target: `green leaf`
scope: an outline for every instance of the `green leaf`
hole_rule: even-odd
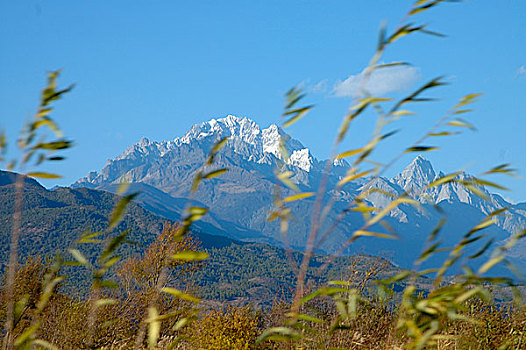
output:
[[[478,274],[482,274],[486,272],[492,268],[494,266],[504,260],[504,255],[499,255],[492,258],[480,267],[478,271]]]
[[[345,116],[344,120],[338,132],[337,141],[337,143],[340,143],[344,138],[348,130],[350,122],[353,120],[363,112],[369,105],[369,103],[364,104],[360,103],[358,108],[351,113]]]
[[[120,196],[124,195],[128,189],[130,185],[131,184],[127,181],[124,181],[120,182],[117,190],[117,194]]]
[[[103,266],[104,266],[104,268],[108,269],[119,261],[122,258],[119,256],[114,256],[106,261]]]
[[[185,261],[199,261],[207,259],[209,256],[209,254],[205,252],[193,251],[182,251],[184,252],[179,252],[175,254],[170,256],[171,259]]]
[[[64,140],[59,140],[61,141],[56,141],[44,143],[39,143],[32,147],[32,149],[56,150],[66,149],[71,147],[73,142]]]
[[[390,109],[389,115],[393,114],[403,105],[412,102],[420,102],[431,101],[434,99],[426,98],[417,98],[420,94],[429,89],[445,85],[448,85],[441,81],[443,77],[437,77],[428,82],[409,95],[398,102]]]
[[[120,234],[113,238],[110,242],[106,247],[99,257],[99,261],[104,262],[108,260],[110,256],[118,247],[125,239],[129,231],[125,230]]]
[[[454,132],[442,131],[444,132],[429,133],[428,136],[435,137],[442,136],[446,136],[457,135],[458,133],[459,132]]]
[[[78,243],[99,243],[103,241],[99,239],[93,239],[96,237],[102,236],[103,232],[94,232],[96,233],[91,233],[85,234],[79,239]]]
[[[413,9],[407,14],[410,16],[414,15],[421,12],[425,11],[435,6],[444,1],[445,0],[438,0],[432,1],[424,0],[420,0],[415,3]],[[425,3],[428,2],[427,4]]]
[[[41,118],[46,116],[54,109],[50,107],[48,108],[39,108],[39,110],[37,114],[36,113],[36,118]]]
[[[96,307],[100,307],[108,305],[114,305],[118,303],[119,302],[115,299],[107,298],[105,299],[99,299],[95,301],[95,305]]]
[[[39,346],[48,349],[53,350],[57,350],[59,349],[55,346],[46,341],[39,339],[32,341],[33,346],[34,345]]]
[[[423,252],[420,256],[418,260],[419,263],[421,263],[428,259],[430,256],[436,252],[440,242],[436,242],[433,244]]]
[[[393,235],[375,232],[368,231],[364,230],[356,230],[353,234],[353,236],[357,237],[362,236],[367,236],[380,238],[393,239],[399,239],[398,237]]]
[[[148,310],[148,315],[149,317],[147,322],[149,323],[148,330],[148,343],[149,349],[155,349],[160,335],[161,327],[161,322],[157,319],[159,315],[157,309],[154,307],[150,307]]]
[[[14,308],[14,318],[15,320],[20,319],[27,309],[26,307],[28,303],[30,296],[29,294],[25,294],[15,303]]]
[[[408,24],[403,26],[402,26],[394,33],[387,39],[386,44],[390,44],[403,37],[414,32],[419,31],[423,29],[423,26],[412,26],[412,24]]]
[[[76,249],[68,249],[68,250],[72,255],[77,262],[84,266],[88,266],[90,265],[88,261],[80,251]]]
[[[324,322],[320,319],[306,314],[287,313],[285,316],[289,318],[293,318],[309,322],[318,323],[320,324]]]
[[[216,154],[219,151],[225,146],[229,139],[229,137],[224,137],[218,141],[213,147],[211,151],[212,154]]]
[[[197,303],[199,302],[199,299],[191,295],[185,293],[181,291],[174,288],[169,287],[165,287],[161,289],[161,291],[169,294],[177,298]]]
[[[475,178],[473,178],[472,181],[474,184],[484,186],[488,186],[496,188],[502,190],[509,190],[509,189],[500,185],[496,184],[496,183],[481,179]]]
[[[188,208],[189,215],[184,219],[189,223],[195,222],[205,215],[208,211],[208,209],[204,207],[200,207],[195,206]]]
[[[105,280],[107,281],[101,281],[100,283],[100,287],[105,288],[118,288],[119,284],[113,281]]]
[[[312,109],[313,106],[308,106],[306,107],[300,108],[288,111],[284,113],[284,116],[287,116],[293,114],[293,116],[283,123],[282,128],[286,128],[294,124],[295,123],[305,115],[308,111]]]
[[[286,172],[279,173],[277,176],[278,180],[279,180],[287,187],[295,191],[299,191],[299,189],[290,179],[291,176],[294,175],[293,173],[289,171],[284,171]]]
[[[355,110],[359,110],[368,105],[369,105],[381,102],[388,102],[392,100],[392,98],[388,98],[370,97],[366,97],[361,99],[360,99],[357,104],[351,107],[351,111]]]
[[[37,323],[26,328],[24,332],[16,338],[14,344],[17,349],[19,347],[28,341],[34,335],[38,329],[40,325],[41,324]]]
[[[5,153],[7,146],[7,138],[4,130],[1,130],[0,133],[0,151],[3,155]]]
[[[463,109],[459,110],[454,111],[453,115],[454,114],[461,114],[468,113],[473,111],[473,109]]]
[[[406,279],[413,274],[412,273],[412,272],[408,270],[404,271],[403,271],[392,277],[384,280],[380,280],[376,282],[387,285],[388,285],[399,282]]]
[[[408,148],[404,151],[407,153],[414,152],[423,152],[432,151],[438,149],[438,147],[432,146],[414,146],[412,147]]]
[[[485,243],[485,244],[479,251],[472,255],[467,258],[469,259],[475,259],[479,257],[486,252],[494,241],[494,238],[491,238],[490,240]]]
[[[191,188],[191,192],[192,194],[196,192],[198,188],[202,178],[202,172],[200,171],[198,172],[197,172],[192,183]]]
[[[300,301],[301,304],[304,304],[309,301],[319,296],[330,296],[339,293],[348,293],[350,289],[339,287],[322,287],[311,293],[302,298]]]
[[[49,118],[48,117],[44,117],[41,119],[39,119],[30,124],[30,128],[31,132],[32,132],[42,127],[47,125],[55,134],[56,137],[60,138],[62,137],[62,133],[55,122]]]
[[[470,233],[473,233],[483,229],[487,227],[497,223],[496,219],[493,217],[492,217],[484,220],[480,223],[474,227],[470,230]]]
[[[361,206],[354,207],[350,209],[351,211],[362,212],[370,212],[378,210],[378,208],[374,207],[364,206],[366,205],[359,205]]]
[[[73,84],[67,88],[62,90],[56,91],[53,89],[44,89],[43,97],[42,101],[41,106],[46,106],[51,102],[60,99],[62,95],[72,90],[74,86]]]
[[[390,63],[384,64],[380,64],[375,66],[374,69],[378,69],[394,67],[401,66],[411,66],[411,64],[407,62],[392,62]]]
[[[502,164],[495,167],[489,170],[482,174],[485,175],[497,173],[501,173],[506,174],[512,176],[516,176],[516,175],[512,173],[516,171],[516,169],[510,168],[510,164],[506,163],[507,164]]]
[[[293,87],[287,92],[285,96],[286,98],[286,102],[285,109],[287,109],[287,110],[291,108],[305,96],[305,94],[302,94],[302,90],[296,87]]]
[[[117,205],[114,210],[113,210],[108,229],[111,230],[115,228],[121,220],[125,210],[128,205],[138,194],[139,193],[133,193],[123,197],[122,198]]]
[[[268,329],[264,332],[257,338],[256,343],[258,345],[268,340],[277,341],[292,341],[300,339],[301,337],[300,333],[297,331],[287,327],[275,327]]]

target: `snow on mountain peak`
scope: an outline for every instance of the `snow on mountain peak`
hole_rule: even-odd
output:
[[[147,146],[151,143],[149,139],[145,137],[142,137],[138,143],[139,146],[143,147]]]
[[[254,120],[244,117],[238,117],[231,114],[223,118],[213,119],[199,124],[195,124],[185,134],[170,141],[155,142],[143,137],[136,143],[128,147],[121,155],[117,156],[114,160],[149,158],[161,157],[183,144],[201,147],[206,153],[213,144],[223,137],[229,137],[228,146],[233,152],[241,155],[249,161],[263,164],[272,164],[272,156],[282,160],[281,150],[279,146],[281,137],[285,139],[285,146],[290,156],[288,164],[309,172],[318,162],[307,149],[298,141],[291,138],[280,128],[274,124],[263,130]]]
[[[206,122],[199,124],[194,124],[191,128],[185,135],[174,140],[177,143],[184,143],[188,144],[193,140],[201,140],[212,136],[214,139],[218,139],[222,137],[229,137],[239,139],[247,143],[254,145],[257,137],[261,134],[261,129],[254,121],[245,117],[242,118],[231,115],[226,116],[228,117],[217,119],[212,119]]]
[[[270,153],[274,155],[279,158],[281,158],[281,153],[279,149],[279,144],[281,136],[280,130],[278,126],[273,124],[266,129],[262,130],[262,145],[264,153]]]
[[[425,186],[434,180],[436,176],[436,174],[430,161],[429,161],[419,154],[402,172],[393,179],[395,183],[407,191],[413,191]]]
[[[290,156],[290,161],[288,162],[292,165],[302,169],[308,172],[311,170],[314,164],[314,159],[307,148],[303,148],[305,149],[298,150],[294,150]]]

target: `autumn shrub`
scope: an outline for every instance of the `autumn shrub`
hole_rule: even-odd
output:
[[[190,283],[192,274],[200,265],[196,263],[169,260],[169,256],[185,251],[199,248],[200,242],[190,234],[176,240],[174,233],[178,226],[167,222],[162,232],[141,256],[130,257],[122,262],[115,273],[121,283],[121,287],[107,291],[101,296],[119,301],[99,307],[96,317],[95,328],[91,331],[87,326],[92,306],[90,300],[85,298],[72,298],[60,292],[54,294],[40,316],[41,324],[35,335],[40,339],[61,349],[120,348],[126,349],[134,346],[140,325],[146,314],[149,305],[155,300],[155,305],[161,313],[170,313],[173,317],[162,325],[160,336],[166,338],[178,335],[172,328],[183,315],[187,315],[192,309],[192,302],[164,293],[158,293],[160,277],[165,274],[163,287],[177,287],[187,291],[193,288]],[[22,332],[30,326],[33,319],[37,304],[42,293],[44,275],[49,272],[49,263],[44,263],[42,259],[29,258],[25,263],[20,265],[15,276],[16,299],[21,301],[17,304],[14,337],[20,336]],[[5,322],[6,290],[1,287],[0,292],[0,319]],[[89,345],[86,340],[91,337],[95,340]]]
[[[33,258],[29,257],[24,264],[18,264],[17,271],[14,280],[14,285],[15,297],[18,302],[15,306],[14,331],[15,336],[20,334],[30,325],[42,291],[42,281],[47,271],[47,267],[41,258]],[[0,290],[0,319],[4,324],[7,316],[6,311],[7,309],[8,297],[6,289],[3,287]],[[5,286],[5,282],[1,285]]]
[[[196,349],[216,350],[225,349],[239,350],[244,349],[255,349],[256,338],[261,332],[259,315],[249,307],[231,307],[227,306],[218,310],[212,310],[202,313],[192,326],[185,330],[189,348]]]

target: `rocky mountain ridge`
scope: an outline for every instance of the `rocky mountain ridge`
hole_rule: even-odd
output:
[[[92,172],[72,186],[106,189],[124,180],[148,185],[180,202],[187,198],[191,180],[205,159],[212,145],[223,137],[228,136],[230,140],[216,158],[216,166],[229,168],[229,172],[204,184],[194,199],[211,208],[211,214],[204,222],[233,238],[278,244],[282,241],[277,224],[267,222],[267,215],[272,206],[272,196],[276,183],[274,168],[281,156],[278,145],[281,136],[287,138],[286,147],[290,155],[288,166],[293,173],[292,180],[304,191],[316,191],[321,180],[326,161],[317,160],[302,143],[289,137],[276,124],[263,129],[251,119],[229,116],[194,125],[186,134],[169,141],[153,142],[144,138],[126,149],[124,153],[109,161],[100,172]],[[399,196],[405,191],[417,194],[416,198],[422,203],[421,208],[403,205],[391,211],[386,221],[402,238],[390,247],[382,242],[375,245],[376,250],[389,250],[403,264],[413,258],[415,253],[408,254],[404,252],[417,249],[442,216],[433,206],[438,205],[445,211],[450,213],[448,223],[444,229],[445,242],[455,242],[464,231],[475,225],[486,215],[499,208],[510,207],[509,213],[498,217],[498,225],[488,229],[488,236],[494,236],[497,241],[503,242],[518,230],[526,228],[526,212],[523,205],[513,205],[504,200],[500,195],[491,193],[482,186],[477,187],[490,199],[486,201],[467,190],[461,183],[450,183],[430,189],[424,187],[444,174],[435,172],[431,163],[419,155],[399,174],[393,178],[373,177],[346,184],[337,195],[333,212],[329,217],[329,222],[335,218],[357,194],[366,189],[377,188]],[[291,203],[291,209],[294,216],[288,239],[291,246],[297,248],[303,247],[310,228],[310,216],[313,200]],[[363,222],[361,215],[350,213],[319,249],[329,254],[348,239],[349,234]],[[179,207],[170,207],[158,201],[153,206],[151,193],[149,200],[143,199],[143,203],[173,219],[179,218],[181,214]],[[333,165],[329,178],[328,189],[334,188],[349,166],[345,161]],[[371,194],[367,199],[373,207],[383,208],[391,201],[388,197],[377,192]],[[348,252],[359,250],[372,252],[367,239],[361,244],[357,244]],[[469,179],[470,174],[461,173],[458,178]],[[526,257],[526,250],[516,255]]]

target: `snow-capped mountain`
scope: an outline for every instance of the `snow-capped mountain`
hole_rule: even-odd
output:
[[[240,156],[244,161],[257,164],[274,165],[277,159],[282,158],[279,148],[280,137],[288,138],[286,145],[289,156],[289,165],[307,173],[314,169],[321,170],[320,163],[301,142],[289,138],[277,125],[272,125],[265,129],[261,129],[255,122],[247,118],[241,118],[230,115],[224,118],[215,119],[199,124],[194,124],[186,134],[171,141],[153,142],[145,138],[131,146],[113,160],[109,160],[102,171],[98,173],[92,172],[86,177],[77,181],[76,185],[92,187],[105,183],[117,182],[126,179],[130,181],[144,180],[133,170],[144,165],[160,161],[165,162],[183,149],[194,150],[198,149],[207,153],[213,145],[223,137],[229,137],[228,150]],[[336,165],[342,167],[346,165],[343,161]],[[183,158],[180,162],[187,162]]]
[[[176,221],[180,218],[184,200],[188,197],[191,181],[205,160],[212,146],[223,137],[229,137],[228,143],[217,155],[214,166],[228,168],[230,172],[204,183],[195,197],[196,201],[211,208],[211,212],[200,225],[201,229],[241,239],[282,244],[277,222],[266,221],[277,182],[274,171],[282,156],[279,148],[280,138],[287,140],[285,145],[289,154],[288,166],[293,175],[291,179],[304,191],[317,191],[327,161],[318,161],[300,141],[291,138],[275,124],[263,129],[251,119],[229,116],[194,125],[187,133],[170,141],[155,142],[144,138],[107,163],[100,172],[92,172],[73,185],[115,191],[115,184],[125,180],[140,185],[143,195],[138,199],[149,209]],[[486,229],[488,234],[502,243],[518,230],[526,228],[526,207],[519,205],[513,206],[498,195],[491,193],[479,185],[479,189],[490,199],[485,201],[469,191],[461,183],[450,183],[427,190],[426,185],[442,176],[434,170],[432,164],[422,156],[418,156],[394,178],[374,177],[345,185],[338,193],[331,191],[350,165],[343,161],[335,162],[329,175],[328,190],[337,197],[324,229],[328,228],[340,212],[346,209],[350,200],[363,191],[375,188],[383,191],[372,191],[367,198],[371,205],[380,208],[386,207],[392,199],[385,192],[397,195],[407,192],[422,203],[420,208],[404,204],[390,212],[385,223],[402,238],[397,242],[388,241],[365,239],[357,242],[346,252],[357,251],[371,253],[390,251],[396,264],[406,265],[414,260],[427,236],[446,212],[449,220],[441,232],[444,243],[451,244],[491,212],[499,208],[510,207],[509,214],[498,217],[498,225]],[[291,203],[293,218],[288,237],[289,244],[296,248],[303,248],[309,231],[313,199]],[[352,232],[363,224],[362,215],[351,211],[321,245],[320,250],[332,252],[340,248]],[[514,250],[515,255],[526,259],[526,251]],[[470,174],[459,174],[460,179],[470,179]],[[386,230],[380,225],[373,230]],[[435,205],[442,209],[438,212]]]

